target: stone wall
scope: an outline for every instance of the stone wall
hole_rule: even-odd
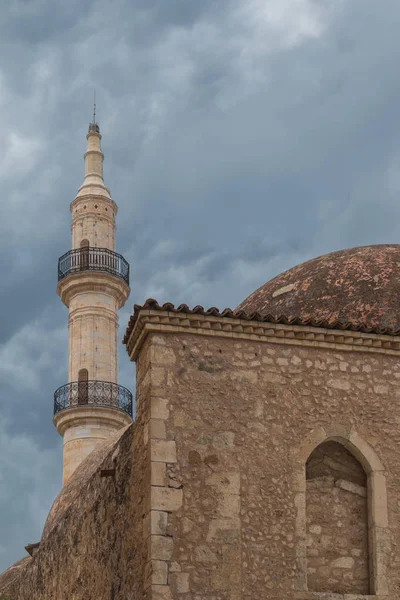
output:
[[[391,600],[400,598],[400,555],[397,542],[400,538],[400,436],[398,426],[400,419],[400,365],[396,356],[359,351],[341,352],[332,345],[326,348],[222,338],[216,334],[204,335],[166,333],[149,333],[138,356],[138,413],[146,420],[147,442],[151,448],[151,468],[152,488],[149,510],[153,530],[145,529],[152,569],[147,584],[148,598],[196,600],[282,600],[314,598],[313,592],[320,584],[326,590],[337,585],[326,571],[322,583],[313,574],[310,554],[307,567],[305,494],[306,488],[305,464],[315,447],[328,439],[339,441],[355,454],[368,474],[369,545],[367,550],[364,532],[354,546],[354,561],[337,564],[336,579],[343,573],[366,593],[365,566],[368,560],[372,591],[376,584],[380,597],[387,597],[387,581]],[[360,495],[355,498],[344,488],[335,487],[340,495],[350,494],[348,503],[340,503],[344,521],[352,526],[352,516],[345,511],[356,511],[358,523],[365,522],[365,499]],[[308,518],[311,525],[316,504],[310,503]],[[387,479],[389,530],[387,526],[385,475]],[[334,539],[324,552],[338,552]],[[308,569],[310,586],[306,580]]]
[[[11,600],[144,600],[144,572],[147,559],[147,549],[143,539],[142,528],[145,500],[145,489],[149,490],[147,459],[144,451],[143,430],[132,425],[116,434],[96,449],[79,467],[54,504],[46,524],[39,549],[27,564],[18,582],[14,579],[12,585],[5,580],[4,587],[0,587],[0,593],[12,593]]]
[[[137,362],[137,421],[101,444],[77,469],[53,506],[37,553],[25,563],[19,580],[12,572],[0,579],[0,594],[11,590],[17,600],[180,600],[288,600],[381,598],[400,600],[400,432],[399,386],[400,366],[396,355],[358,351],[341,352],[335,347],[304,346],[202,334],[163,332],[161,324],[157,333],[150,332],[143,341]],[[368,515],[368,542],[366,538],[366,511]],[[368,596],[367,568],[370,580]]]

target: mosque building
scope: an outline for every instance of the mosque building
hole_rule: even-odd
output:
[[[27,556],[0,575],[0,598],[19,600],[400,600],[400,245],[365,246],[324,255],[289,270],[261,286],[234,310],[157,303],[153,298],[134,308],[123,341],[131,360],[136,363],[136,413],[133,421],[131,392],[118,384],[118,311],[130,296],[129,264],[116,250],[116,205],[104,183],[100,128],[94,117],[88,131],[84,181],[72,203],[72,248],[59,259],[57,292],[69,310],[69,380],[54,392],[54,423],[64,440],[63,487],[49,514],[40,541],[26,546]]]

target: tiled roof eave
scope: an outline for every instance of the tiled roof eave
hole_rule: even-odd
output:
[[[144,311],[156,311],[177,314],[197,315],[207,317],[213,317],[234,319],[254,322],[296,326],[328,329],[381,335],[396,336],[400,336],[400,328],[395,329],[391,328],[379,328],[369,327],[363,323],[359,323],[336,321],[332,321],[313,319],[303,319],[295,315],[290,316],[282,315],[278,317],[270,314],[262,315],[256,312],[248,313],[242,310],[233,311],[232,309],[226,308],[221,312],[215,306],[208,309],[198,305],[191,309],[186,304],[182,304],[177,307],[173,304],[168,302],[161,305],[154,299],[150,298],[142,305],[135,304],[133,314],[130,318],[123,340],[123,344],[127,344],[140,314]]]

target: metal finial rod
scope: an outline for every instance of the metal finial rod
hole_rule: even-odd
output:
[[[94,100],[93,117],[93,124],[96,124],[96,91],[94,91]]]

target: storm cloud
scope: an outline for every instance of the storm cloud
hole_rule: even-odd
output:
[[[24,555],[24,545],[39,540],[46,515],[61,486],[62,466],[61,440],[52,423],[52,392],[67,381],[68,312],[56,295],[57,259],[71,247],[69,205],[83,179],[83,156],[94,88],[96,92],[105,164],[105,179],[119,208],[117,246],[131,264],[131,296],[120,315],[121,338],[133,305],[151,297],[167,302],[234,307],[257,287],[283,270],[316,255],[357,245],[400,241],[400,80],[397,72],[400,59],[400,5],[397,0],[76,0],[5,0],[0,19],[0,181],[1,203],[0,234],[1,277],[0,301],[0,572]],[[120,346],[120,383],[134,390],[134,367]]]

